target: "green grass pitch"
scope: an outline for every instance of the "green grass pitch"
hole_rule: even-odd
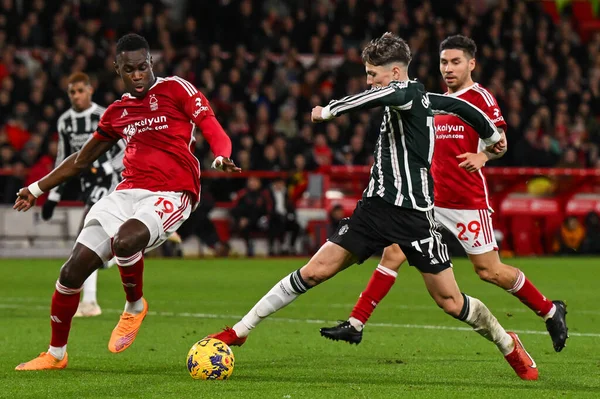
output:
[[[151,309],[133,346],[121,354],[111,354],[107,348],[108,339],[125,302],[116,268],[100,272],[98,296],[104,313],[94,319],[74,319],[68,351],[70,356],[68,368],[62,371],[40,372],[18,372],[13,370],[18,363],[29,360],[46,349],[49,341],[49,304],[61,262],[49,260],[1,260],[0,265],[2,288],[0,292],[0,398],[310,398],[482,398],[600,398],[600,309],[598,305],[599,259],[566,258],[511,259],[508,261],[522,269],[545,295],[568,302],[570,335],[567,348],[561,353],[554,352],[542,321],[513,297],[498,288],[480,281],[466,260],[455,260],[455,272],[461,289],[485,302],[507,330],[516,330],[540,369],[540,381],[526,383],[518,378],[494,346],[437,308],[426,292],[420,276],[414,268],[404,267],[388,297],[382,301],[365,331],[363,342],[357,346],[324,340],[317,330],[346,317],[377,263],[375,259],[351,268],[311,291],[260,325],[241,348],[233,348],[237,363],[231,381],[196,381],[189,377],[185,365],[187,350],[199,339],[237,321],[264,294],[285,275],[303,265],[304,259],[208,260],[172,260],[150,259],[146,263],[144,292]]]

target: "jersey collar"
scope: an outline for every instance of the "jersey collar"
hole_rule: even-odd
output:
[[[455,97],[459,96],[472,89],[478,86],[478,83],[474,83],[474,84],[463,89],[457,92],[453,93],[446,92],[446,95],[453,97]]]
[[[74,117],[83,117],[88,115],[94,112],[98,106],[96,103],[92,102],[90,107],[83,111],[79,112],[75,111],[72,107],[71,109],[71,113],[72,113]]]

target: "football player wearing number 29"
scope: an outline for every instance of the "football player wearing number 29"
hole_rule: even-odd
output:
[[[425,92],[423,84],[408,79],[408,66],[412,57],[407,42],[393,34],[387,33],[373,41],[364,49],[363,54],[368,84],[372,86],[371,90],[332,101],[325,107],[314,107],[311,117],[313,122],[322,122],[351,111],[385,105],[384,115],[375,151],[375,160],[368,185],[350,218],[342,220],[337,230],[304,267],[283,278],[233,327],[209,336],[223,341],[229,345],[243,345],[250,333],[262,320],[290,303],[316,285],[321,283],[355,263],[362,263],[377,251],[397,243],[412,265],[420,271],[429,292],[438,305],[447,313],[472,327],[478,333],[495,344],[519,377],[530,380],[538,379],[537,367],[515,334],[506,332],[486,306],[478,299],[461,293],[455,280],[447,248],[433,220],[433,183],[430,171],[435,136],[433,116],[435,111],[459,115],[475,127],[490,152],[500,152],[505,141],[490,119],[476,107],[460,99]]]
[[[435,118],[436,132],[436,141],[432,167],[432,173],[435,184],[435,219],[458,238],[480,278],[505,289],[544,319],[556,352],[560,352],[565,346],[568,332],[566,322],[566,304],[562,301],[551,301],[541,294],[519,269],[505,264],[500,260],[493,230],[486,182],[481,170],[486,161],[498,158],[505,152],[494,154],[483,149],[477,133],[468,125],[455,116],[438,114]],[[475,105],[488,115],[500,130],[507,128],[494,96],[472,79],[471,73],[475,66],[476,43],[471,39],[457,34],[446,39],[440,44],[440,71],[448,87],[447,96],[459,97]],[[374,272],[368,285],[359,298],[348,320],[334,327],[321,329],[321,334],[328,338],[357,344],[361,341],[363,328],[377,305],[389,291],[394,283],[401,264],[406,260],[406,256],[396,244],[385,249],[380,265]]]
[[[91,274],[115,255],[126,297],[125,309],[109,340],[108,349],[114,353],[122,352],[132,344],[148,311],[148,305],[143,295],[144,253],[160,245],[178,229],[198,203],[200,192],[200,164],[193,154],[195,125],[199,127],[215,156],[212,167],[227,172],[241,171],[231,159],[231,141],[215,117],[205,97],[190,83],[178,77],[158,78],[154,76],[148,42],[143,37],[135,34],[127,34],[117,42],[115,70],[122,79],[127,92],[107,108],[90,140],[77,152],[69,156],[55,169],[42,179],[19,191],[14,209],[25,212],[34,205],[37,197],[68,179],[88,169],[92,163],[121,139],[126,140],[123,180],[112,193],[102,198],[90,209],[70,257],[61,269],[52,299],[50,315],[52,331],[49,350],[30,361],[17,365],[16,370],[35,370],[62,369],[67,366],[68,358],[66,350],[72,319],[77,309],[82,284]]]

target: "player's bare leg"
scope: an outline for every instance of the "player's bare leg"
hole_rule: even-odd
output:
[[[137,219],[128,219],[119,229],[113,239],[112,246],[119,270],[126,295],[126,305],[118,323],[111,335],[108,346],[109,350],[114,353],[122,352],[132,344],[136,337],[142,322],[147,314],[149,306],[143,297],[143,271],[144,267],[143,250],[148,246],[150,238],[150,232],[144,223]]]
[[[323,337],[337,341],[341,340],[354,344],[358,344],[362,341],[363,330],[364,326],[372,314],[378,304],[387,294],[395,282],[399,268],[406,261],[406,257],[400,248],[396,243],[384,249],[379,265],[373,273],[365,289],[360,295],[352,311],[348,320],[341,322],[337,326],[320,328],[320,332]]]
[[[522,271],[512,266],[503,263],[500,259],[497,251],[491,251],[486,253],[473,255],[471,253],[469,257],[477,273],[482,280],[496,285],[506,290],[515,296],[523,303],[544,319],[546,324],[547,329],[552,339],[553,345],[556,352],[560,352],[565,346],[566,341],[568,337],[568,330],[566,322],[566,304],[562,301],[550,301],[543,295],[536,288],[525,276]]]
[[[468,324],[479,334],[495,344],[521,379],[534,380],[538,378],[538,371],[535,363],[526,351],[515,333],[507,333],[490,311],[480,300],[460,292],[451,267],[437,274],[427,273],[422,273],[425,284],[431,296],[439,307],[451,316]]]
[[[84,282],[82,286],[82,297],[74,317],[92,317],[100,315],[102,312],[97,300],[97,288],[98,270],[94,270]],[[91,208],[88,204],[84,209],[84,210],[78,231],[80,232],[83,230],[85,219]]]
[[[17,366],[15,370],[34,370],[61,369],[67,367],[68,356],[66,350],[72,319],[77,309],[82,284],[89,276],[93,272],[103,265],[103,261],[96,253],[81,243],[77,242],[69,258],[61,269],[60,273],[52,299],[50,316],[52,333],[48,352],[44,352],[38,357],[30,361]]]
[[[283,278],[264,296],[258,302],[242,319],[231,328],[227,328],[223,331],[209,336],[223,341],[229,345],[238,346],[244,343],[251,330],[255,328],[265,318],[286,306],[309,289],[327,280],[356,262],[356,257],[340,246],[331,242],[326,242],[306,265]]]

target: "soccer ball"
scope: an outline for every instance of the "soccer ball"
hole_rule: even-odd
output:
[[[187,356],[187,368],[192,378],[196,379],[211,380],[224,380],[230,377],[233,371],[235,362],[233,353],[227,344],[217,339],[211,338],[206,338],[199,341],[192,346]]]

